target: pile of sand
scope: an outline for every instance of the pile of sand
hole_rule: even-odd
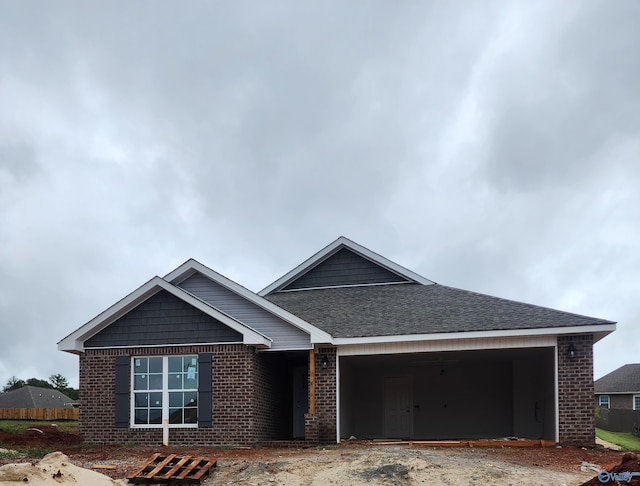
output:
[[[126,480],[115,480],[97,472],[81,468],[70,463],[68,457],[59,451],[47,455],[38,464],[26,463],[20,463],[8,464],[0,467],[0,486],[16,485],[18,483],[33,485],[56,486],[69,483],[81,485],[102,486],[124,485],[128,484]]]

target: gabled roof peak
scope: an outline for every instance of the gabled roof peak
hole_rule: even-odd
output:
[[[258,293],[263,296],[274,292],[315,288],[339,287],[390,284],[402,284],[406,283],[426,285],[431,285],[433,282],[409,270],[355,242],[341,235],[334,241],[303,262],[292,270]]]

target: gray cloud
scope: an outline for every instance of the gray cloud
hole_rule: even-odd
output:
[[[637,2],[592,2],[587,5],[531,2],[354,4],[281,2],[268,4],[190,2],[188,6],[163,2],[109,3],[66,1],[53,4],[0,1],[0,288],[0,323],[10,347],[0,356],[0,383],[12,375],[45,377],[59,371],[77,380],[77,358],[56,352],[55,342],[149,279],[194,257],[251,289],[257,291],[342,234],[440,283],[620,321],[619,331],[596,346],[596,375],[600,375],[632,359],[612,351],[622,344],[638,355],[640,336],[633,323],[638,314],[637,253],[639,124]]]

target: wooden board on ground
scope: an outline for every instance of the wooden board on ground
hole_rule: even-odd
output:
[[[174,454],[164,455],[159,453],[155,453],[135,472],[127,477],[129,482],[135,484],[165,484],[186,485],[199,484],[210,472],[212,467],[216,466],[217,462],[217,458],[212,458],[185,456],[178,456]]]

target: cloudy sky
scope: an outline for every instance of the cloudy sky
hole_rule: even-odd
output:
[[[191,257],[257,292],[342,234],[438,283],[616,321],[619,329],[595,346],[595,378],[640,357],[640,3],[635,0],[500,2],[398,1],[275,2],[162,1],[113,2],[0,0],[0,377],[0,386],[12,376],[24,379],[62,373],[77,387],[78,357],[57,351],[58,341],[155,275],[164,275]]]

